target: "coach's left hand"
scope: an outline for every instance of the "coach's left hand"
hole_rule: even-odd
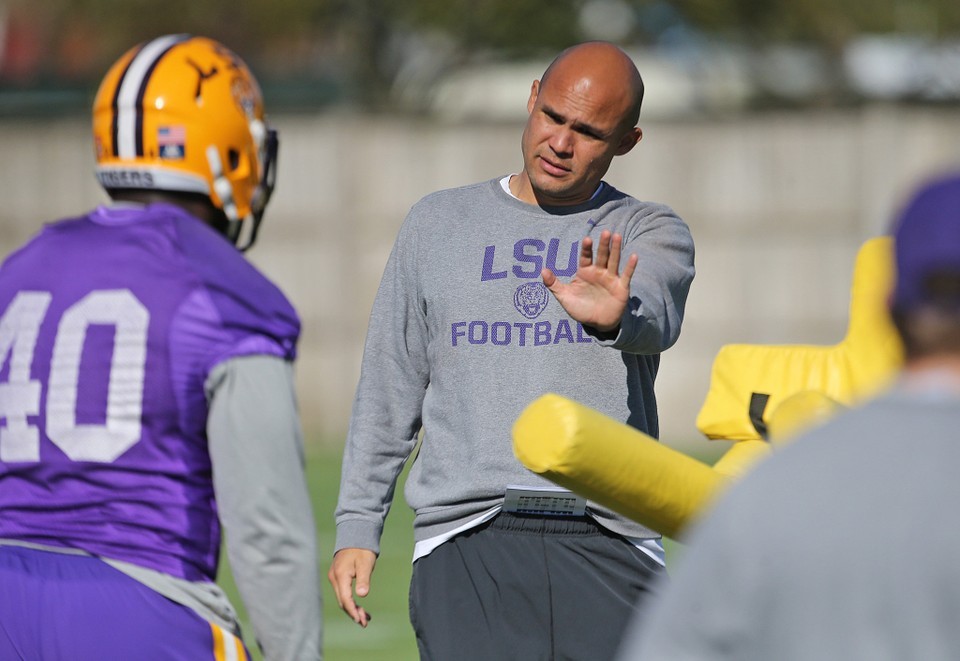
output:
[[[371,576],[378,556],[371,550],[358,548],[344,548],[336,553],[328,573],[328,577],[339,605],[344,612],[360,626],[365,628],[371,620],[371,615],[355,601],[354,586],[356,591],[356,597],[365,597],[369,593]]]
[[[630,290],[630,280],[637,266],[638,258],[636,254],[631,255],[622,272],[618,273],[622,244],[622,235],[602,230],[595,260],[593,254],[593,241],[589,236],[582,239],[578,269],[570,283],[562,283],[549,268],[542,269],[541,276],[544,284],[554,295],[561,305],[574,320],[605,333],[618,328],[629,298]]]

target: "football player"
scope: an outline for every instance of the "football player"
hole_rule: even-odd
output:
[[[303,445],[291,373],[301,324],[295,310],[280,291],[240,254],[253,243],[273,186],[278,138],[266,123],[260,87],[244,63],[226,47],[208,38],[169,34],[132,48],[110,68],[93,102],[93,129],[97,176],[112,203],[45,227],[0,266],[0,659],[245,659],[236,613],[215,580],[223,530],[228,557],[260,647],[267,659],[318,659],[321,655],[321,617],[314,522],[303,470]]]

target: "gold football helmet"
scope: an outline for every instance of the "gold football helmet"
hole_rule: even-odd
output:
[[[266,125],[261,90],[250,70],[232,51],[212,39],[182,34],[163,36],[130,49],[112,66],[99,87],[92,110],[97,179],[108,192],[117,189],[161,190],[205,195],[228,218],[228,238],[237,243],[243,223],[248,223],[243,250],[254,243],[264,209],[274,188],[277,134]]]

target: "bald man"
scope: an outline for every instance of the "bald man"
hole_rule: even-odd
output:
[[[677,340],[693,271],[693,241],[685,223],[665,205],[639,201],[602,181],[614,157],[630,152],[643,136],[637,125],[644,83],[630,57],[610,43],[590,42],[563,51],[531,89],[522,141],[523,167],[519,173],[426,196],[409,211],[390,256],[372,312],[344,459],[338,506],[336,552],[328,575],[342,610],[363,628],[371,618],[360,602],[368,595],[384,522],[402,466],[421,441],[404,492],[415,513],[410,613],[422,659],[610,659],[636,604],[663,571],[664,553],[657,533],[553,486],[524,468],[512,453],[511,426],[526,405],[548,391],[571,397],[655,437],[659,433],[654,384],[660,354]]]

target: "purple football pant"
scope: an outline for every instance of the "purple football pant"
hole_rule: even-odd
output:
[[[246,661],[247,655],[241,642],[231,634],[205,620],[188,608],[166,598],[96,558],[10,546],[0,546],[0,659],[58,661],[85,659],[127,661],[135,658],[149,661],[197,659]]]

